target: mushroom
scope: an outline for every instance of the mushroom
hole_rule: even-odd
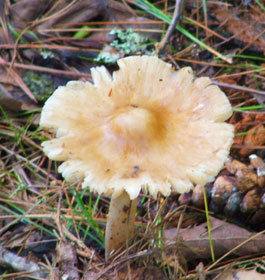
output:
[[[41,128],[56,133],[56,138],[42,143],[45,154],[51,159],[64,161],[58,168],[65,179],[71,182],[83,179],[82,186],[96,192],[112,196],[106,229],[106,259],[108,260],[112,253],[124,245],[133,235],[137,198],[142,188],[155,197],[159,192],[166,197],[173,191],[181,193],[190,191],[194,184],[204,185],[208,182],[212,181],[222,167],[228,155],[233,137],[233,126],[224,122],[232,115],[232,108],[225,94],[206,77],[195,79],[190,67],[185,67],[177,71],[169,64],[154,56],[132,56],[117,60],[119,70],[110,75],[104,66],[91,68],[93,82],[72,81],[58,88],[46,102],[42,110],[40,122]]]

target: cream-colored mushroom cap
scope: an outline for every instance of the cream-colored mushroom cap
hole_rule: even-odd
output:
[[[59,171],[68,180],[83,179],[83,187],[89,186],[91,190],[108,195],[118,196],[125,190],[132,199],[136,198],[142,188],[147,189],[151,195],[156,195],[159,191],[164,195],[169,195],[172,190],[182,193],[190,190],[194,184],[204,184],[208,181],[212,181],[221,168],[228,155],[233,137],[233,126],[223,122],[232,115],[232,108],[225,94],[206,77],[195,79],[190,66],[175,71],[170,64],[164,62],[156,57],[146,56],[133,56],[118,60],[119,70],[110,75],[104,66],[91,69],[93,83],[87,82],[75,81],[57,89],[45,104],[41,116],[40,124],[42,128],[56,133],[56,138],[42,143],[44,150],[48,157],[54,160],[65,161],[59,166]]]

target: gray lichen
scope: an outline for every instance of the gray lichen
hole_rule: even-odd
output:
[[[120,29],[114,28],[109,33],[110,35],[114,35],[115,39],[106,47],[107,51],[103,50],[97,57],[96,61],[107,63],[114,63],[120,58],[127,54],[134,54],[139,53],[144,54],[151,55],[153,51],[153,44],[150,38],[143,35],[134,31],[134,30],[130,28],[124,31]],[[113,51],[109,51],[107,50],[111,47]]]

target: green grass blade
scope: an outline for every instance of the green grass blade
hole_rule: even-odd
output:
[[[24,216],[26,213],[24,210],[14,204],[10,202],[6,202],[7,205],[12,208],[16,210],[17,211],[14,211],[2,205],[0,205],[0,209],[1,209],[8,213],[12,215],[16,215],[19,221],[20,221],[23,223],[31,224],[32,225],[41,231],[45,232],[51,236],[55,238],[57,238],[55,234],[51,231],[47,229],[48,228],[42,226],[37,223],[34,222],[30,219]],[[20,214],[16,213],[19,212]]]
[[[103,247],[104,247],[104,236],[102,231],[98,225],[97,222],[95,222],[92,214],[93,210],[92,208],[88,208],[91,210],[88,210],[84,203],[82,197],[83,199],[84,191],[81,195],[74,189],[68,184],[68,187],[75,197],[76,198],[76,202],[78,206],[82,212],[83,217],[85,218],[88,223],[89,227],[91,227],[98,235],[100,239],[99,239],[96,237],[91,235],[87,232],[88,235]],[[89,229],[88,227],[87,231]]]
[[[236,54],[232,56],[235,58],[242,58],[254,60],[265,61],[265,58],[263,57],[251,55],[239,54],[241,55]]]
[[[265,11],[265,7],[262,3],[261,1],[257,0],[255,0],[256,4],[264,11]]]
[[[78,39],[82,39],[87,37],[91,32],[89,29],[89,26],[85,25],[81,27],[79,31],[76,32],[73,36],[73,38]]]
[[[214,248],[213,244],[212,233],[210,219],[208,207],[208,204],[206,190],[205,186],[203,186],[203,193],[205,209],[206,217],[208,232],[209,241],[210,249],[212,260],[214,263],[215,261]]]
[[[232,111],[238,112],[247,111],[260,110],[265,108],[265,106],[261,105],[253,105],[251,106],[246,106],[232,109],[234,110]]]

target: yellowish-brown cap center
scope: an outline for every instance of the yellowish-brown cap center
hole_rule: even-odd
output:
[[[126,149],[138,149],[142,150],[145,146],[145,149],[154,138],[158,131],[158,121],[154,113],[147,109],[138,107],[133,105],[128,106],[123,108],[116,111],[113,117],[109,122],[105,131],[105,136],[112,138],[117,145]]]
[[[146,109],[134,106],[126,107],[126,111],[119,112],[111,121],[111,129],[114,133],[123,137],[138,137],[149,138],[154,132],[156,125],[156,119],[152,112]]]

